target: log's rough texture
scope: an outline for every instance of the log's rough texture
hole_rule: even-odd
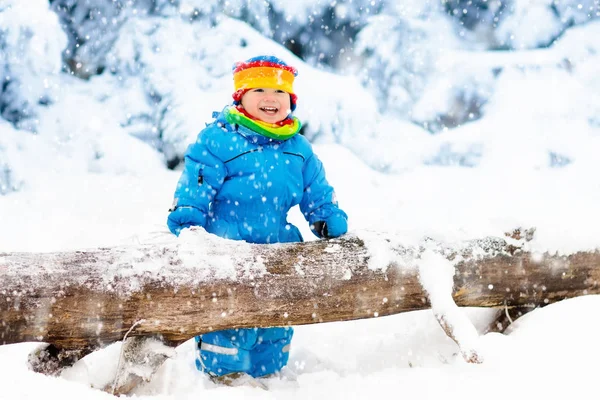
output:
[[[378,255],[383,245],[393,257],[376,266],[362,238],[351,236],[338,239],[292,244],[264,245],[239,244],[222,240],[216,246],[195,248],[177,243],[147,245],[58,253],[0,253],[0,344],[34,341],[51,343],[62,349],[90,349],[120,340],[136,321],[145,320],[130,335],[137,336],[161,335],[167,344],[176,345],[202,332],[237,327],[278,326],[361,319],[429,308],[429,302],[419,280],[418,271],[419,255],[432,244],[415,248],[404,247],[384,238],[377,245]],[[454,247],[434,246],[436,251],[455,263],[453,298],[458,306],[487,307],[513,307],[543,305],[576,296],[600,293],[600,251],[582,252],[566,256],[528,253],[502,239],[490,238]],[[220,273],[218,267],[204,265],[215,259],[225,260],[230,274]]]

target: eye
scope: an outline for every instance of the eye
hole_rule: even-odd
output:
[[[254,89],[253,92],[263,92],[265,91],[261,88],[256,88],[258,89]]]
[[[276,89],[276,93],[285,93],[285,91],[278,89],[277,91]]]

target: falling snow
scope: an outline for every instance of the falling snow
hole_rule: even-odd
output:
[[[545,251],[568,253],[600,247],[600,186],[598,182],[600,138],[600,1],[493,1],[277,0],[145,0],[137,1],[5,0],[0,3],[0,264],[3,252],[44,252],[115,246],[156,246],[177,241],[180,257],[201,258],[203,250],[218,251],[220,239],[200,231],[185,231],[176,240],[164,225],[185,150],[216,111],[231,102],[231,65],[261,53],[274,54],[297,67],[298,116],[304,125],[303,132],[323,162],[340,204],[349,216],[350,232],[360,232],[369,252],[369,268],[378,269],[392,265],[419,269],[422,283],[431,298],[433,310],[407,313],[363,320],[296,327],[287,376],[265,380],[269,390],[217,387],[194,368],[194,342],[184,342],[152,381],[134,392],[139,399],[274,397],[279,398],[389,398],[389,393],[426,399],[506,399],[497,382],[513,382],[515,376],[524,376],[516,397],[590,398],[597,392],[594,360],[600,358],[598,345],[600,296],[586,296],[553,304],[518,319],[505,334],[483,334],[493,314],[484,309],[458,309],[450,299],[453,264],[427,251],[416,266],[404,266],[402,248],[424,243],[458,243],[487,236],[500,236],[518,227],[537,229],[527,248],[541,258]],[[35,343],[0,346],[0,399],[108,399],[98,388],[113,380],[120,349],[118,342],[90,355],[55,379],[32,373],[25,362]],[[121,255],[131,269],[110,266],[105,272],[106,283],[139,272],[164,272],[163,266],[133,252]],[[463,350],[475,350],[485,356],[483,365],[466,365],[455,343],[442,332],[433,313],[448,315]],[[204,278],[236,279],[236,268],[225,253],[210,260]],[[288,219],[300,228],[305,240],[316,240],[298,209],[292,209]],[[259,259],[241,273],[253,280],[266,273]],[[21,295],[0,290],[0,295],[18,310]],[[250,254],[245,243],[236,243],[236,254]],[[544,293],[544,282],[535,282],[532,287]],[[300,275],[305,267],[301,259],[294,267]],[[485,282],[488,291],[506,290]],[[261,201],[277,204],[278,199],[263,197]],[[556,264],[553,272],[562,273],[564,266]],[[285,319],[295,310],[280,310]],[[340,274],[350,280],[350,268]],[[337,253],[337,244],[325,250]],[[98,334],[105,326],[97,321]]]

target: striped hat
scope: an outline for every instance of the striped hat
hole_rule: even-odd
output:
[[[297,98],[293,90],[293,82],[298,73],[295,67],[289,66],[282,60],[274,56],[257,56],[243,62],[236,62],[233,67],[234,95],[233,93],[234,104],[239,105],[243,95],[249,90],[255,88],[266,88],[279,89],[285,91],[290,94],[291,111],[295,111]]]

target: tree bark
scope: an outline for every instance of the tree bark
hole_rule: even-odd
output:
[[[548,254],[533,254],[520,248],[524,243],[511,239],[490,238],[448,247],[427,240],[417,247],[402,246],[390,238],[349,236],[337,239],[291,244],[257,245],[212,238],[205,234],[168,243],[56,253],[0,253],[0,344],[35,341],[50,343],[60,349],[91,349],[120,340],[137,321],[145,320],[131,331],[130,336],[161,335],[167,344],[176,345],[200,333],[228,328],[296,325],[376,317],[429,308],[430,304],[419,280],[418,258],[428,248],[438,252],[454,263],[456,269],[452,296],[458,306],[510,308],[539,306],[576,296],[600,293],[600,254],[597,250],[566,255]]]

